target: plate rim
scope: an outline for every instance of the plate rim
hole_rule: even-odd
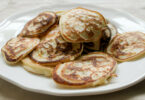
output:
[[[145,78],[145,73],[141,75],[139,75],[141,76],[137,78],[139,79],[136,79],[126,84],[119,87],[113,88],[114,89],[109,89],[104,91],[96,92],[94,90],[92,91],[87,92],[89,91],[80,91],[78,95],[78,91],[77,93],[64,93],[58,92],[48,91],[37,89],[32,88],[22,85],[21,84],[14,81],[15,80],[8,79],[10,78],[3,76],[0,72],[0,78],[18,87],[27,91],[35,92],[37,93],[41,93],[49,95],[60,96],[76,96],[91,95],[96,95],[110,93],[125,89],[126,88],[130,87],[144,80]],[[22,14],[23,14],[34,11],[38,9],[41,10],[39,9],[44,9],[48,7],[46,6],[39,6],[41,7],[34,8],[27,10],[26,10],[22,12],[18,12],[14,14],[13,14],[5,19],[0,23],[0,29],[4,26],[10,23],[11,20],[14,20],[14,17],[19,16]],[[144,23],[145,26],[145,22],[144,20],[137,17],[131,14],[130,13],[120,9],[115,9],[107,7],[97,6],[99,5],[90,4],[93,5],[95,8],[95,6],[99,8],[114,10],[125,14],[135,19],[136,19],[141,22]],[[79,5],[86,6],[91,6],[88,4],[82,4],[76,3]],[[56,6],[56,4],[52,4],[51,6]],[[68,4],[72,6],[74,4]]]

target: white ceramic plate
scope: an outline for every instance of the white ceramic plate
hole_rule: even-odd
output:
[[[118,77],[112,79],[110,83],[110,84],[105,85],[92,88],[82,89],[63,89],[57,88],[53,80],[42,76],[34,75],[26,71],[20,66],[19,65],[15,66],[10,66],[6,64],[2,58],[2,56],[0,56],[0,77],[26,90],[42,93],[53,95],[64,96],[72,96],[91,95],[108,93],[120,90],[126,88],[135,84],[139,82],[145,78],[145,57],[143,57],[138,60],[134,61],[126,62],[119,64],[116,72],[118,76]],[[39,13],[46,10],[51,11],[67,10],[73,8],[80,6],[90,9],[96,10],[100,12],[115,25],[120,33],[130,31],[140,31],[145,32],[145,22],[125,12],[120,10],[116,10],[107,8],[103,8],[91,5],[82,5],[76,4],[78,5],[50,5],[46,7],[42,7],[37,9],[30,10],[22,13],[17,14],[8,18],[0,24],[0,49],[6,42],[6,41],[13,37],[15,37],[21,30],[26,22],[28,21]]]

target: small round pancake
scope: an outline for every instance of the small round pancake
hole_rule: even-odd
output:
[[[32,73],[42,75],[49,77],[53,76],[52,75],[52,74],[54,67],[52,66],[44,66],[37,63],[33,61],[28,57],[30,56],[26,57],[25,58],[21,60],[23,64],[24,69]]]
[[[115,36],[113,40],[112,40],[110,44],[107,48],[107,53],[108,53],[116,58],[116,60],[121,62],[123,61],[127,61],[135,58],[139,56],[144,53],[145,53],[145,34],[141,32],[129,32]]]
[[[26,24],[21,32],[18,36],[33,37],[39,36],[45,33],[46,30],[50,27],[57,21],[57,17],[55,13],[54,12],[50,12],[46,11],[47,12],[43,12],[41,13],[33,19],[31,20],[27,23]]]
[[[81,55],[81,54],[83,50],[83,44],[77,43],[79,44],[70,43],[66,43],[68,42],[64,41],[60,34],[59,27],[57,24],[56,26],[51,29],[53,30],[50,30],[47,34],[45,38],[37,47],[30,55],[31,59],[36,62],[43,65],[56,65],[56,64],[68,61],[73,60],[80,55]]]
[[[28,54],[39,44],[40,40],[37,38],[31,38],[23,37],[25,38],[21,37],[15,37],[17,38],[13,38],[8,41],[1,50],[2,53],[6,62],[9,64],[14,64],[18,62]]]
[[[87,55],[83,56],[77,60],[75,61],[69,62],[65,62],[67,63],[57,65],[55,69],[54,70],[53,75],[53,79],[57,84],[59,86],[65,88],[83,88],[95,86],[104,84],[106,83],[108,78],[111,77],[115,70],[117,65],[117,63],[112,57],[107,54],[100,52],[95,52]]]
[[[90,10],[83,8],[79,8],[81,7],[77,8],[68,11],[64,14],[63,14],[60,19],[60,24],[59,24],[60,26],[61,34],[66,41],[76,43],[84,42],[88,42],[97,41],[101,36],[102,30],[105,26],[106,28],[106,22],[104,18],[99,12]]]

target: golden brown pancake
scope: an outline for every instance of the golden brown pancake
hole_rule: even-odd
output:
[[[55,13],[54,12],[50,12],[46,11],[47,12],[43,12],[41,13],[33,19],[26,23],[26,24],[21,32],[18,36],[33,37],[39,36],[44,34],[46,30],[50,27],[57,21],[57,17]]]
[[[26,38],[20,37],[15,37],[17,38],[13,38],[8,41],[1,50],[6,62],[9,64],[14,64],[18,62],[28,54],[38,45],[40,40],[37,38],[28,38],[24,37]]]
[[[57,65],[55,69],[54,70],[53,75],[53,79],[57,84],[59,86],[65,88],[83,88],[95,86],[104,84],[105,83],[106,83],[108,78],[111,77],[114,72],[116,68],[117,63],[112,57],[107,54],[100,52],[95,52],[87,55],[83,56],[77,60],[76,61],[68,62],[61,64]]]
[[[73,60],[80,55],[81,55],[81,54],[83,50],[83,44],[77,43],[79,44],[70,43],[66,43],[68,42],[64,41],[60,34],[59,27],[58,25],[55,25],[47,34],[44,38],[44,39],[30,55],[31,59],[36,62],[43,65],[56,65],[56,64],[64,62]]]
[[[32,73],[42,75],[49,77],[53,76],[52,75],[52,74],[54,67],[52,66],[44,66],[37,63],[31,60],[29,56],[27,57],[26,57],[23,59],[22,60],[23,65],[24,69]]]
[[[104,18],[99,12],[90,10],[83,8],[79,8],[81,7],[77,8],[68,11],[64,14],[63,14],[60,19],[60,24],[59,24],[61,32],[61,34],[66,41],[76,43],[84,42],[88,42],[97,41],[102,35],[102,30],[105,26],[106,28],[106,22]]]
[[[116,36],[111,42],[107,49],[107,53],[108,53],[116,58],[117,61],[127,61],[135,58],[139,56],[144,53],[145,53],[145,34],[141,32],[126,32],[128,33],[121,34]]]

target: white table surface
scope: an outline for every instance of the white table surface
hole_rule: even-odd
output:
[[[105,7],[116,8],[122,9],[144,20],[145,20],[145,0],[0,0],[0,22],[2,21],[9,16],[15,13],[16,13],[31,9],[32,8],[36,8],[40,6],[50,5],[56,3],[62,4],[61,3],[68,5],[66,4],[75,3],[94,4]],[[115,100],[145,100],[145,80],[136,85],[124,90],[117,92],[108,94],[92,96],[73,97],[59,97],[47,95],[36,93],[31,92],[24,90],[5,81],[1,79],[0,80],[0,100],[68,100],[66,99],[73,100]]]

